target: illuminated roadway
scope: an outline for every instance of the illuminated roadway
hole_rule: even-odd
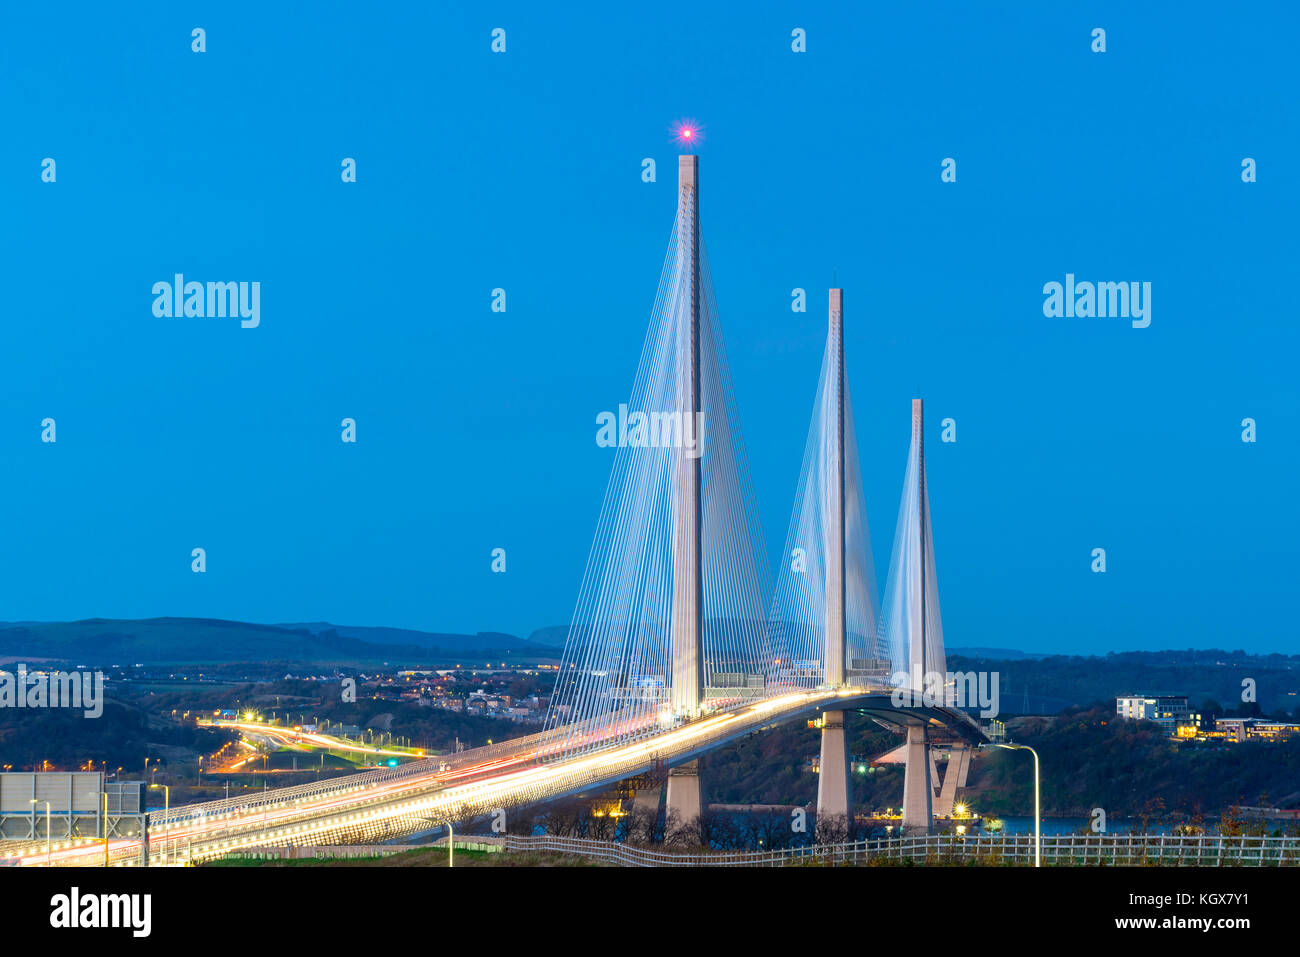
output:
[[[409,748],[385,748],[311,732],[253,722],[245,722],[230,720],[211,720],[199,719],[198,726],[236,730],[250,737],[266,739],[277,745],[311,748],[326,751],[351,752],[366,755],[405,758],[424,755],[421,750]]]
[[[568,757],[554,757],[549,750],[565,740],[564,733],[538,734],[458,754],[415,761],[398,768],[371,771],[329,781],[265,791],[262,795],[180,806],[163,813],[150,813],[150,863],[213,858],[249,846],[355,843],[421,831],[498,809],[547,801],[609,785],[626,778],[687,761],[745,735],[822,710],[857,710],[896,724],[925,723],[976,744],[985,739],[975,722],[955,708],[906,702],[895,707],[889,689],[858,687],[835,690],[794,692],[751,702],[713,703],[714,710],[694,720],[656,732],[648,728],[641,740],[623,741],[624,727],[609,730],[623,742],[602,747],[593,741],[587,751]],[[104,841],[55,844],[50,856],[55,865],[94,865],[104,863]],[[137,863],[141,849],[138,837],[109,840],[109,862]],[[40,866],[46,862],[45,846],[29,845],[18,863]]]

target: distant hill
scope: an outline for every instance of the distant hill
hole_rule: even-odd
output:
[[[1011,660],[1030,659],[1046,657],[1044,653],[1024,652],[1012,649],[985,647],[954,647],[946,649],[946,654],[970,658],[994,659],[999,660]]]
[[[454,663],[465,655],[495,659],[546,658],[555,650],[506,635],[437,635],[399,629],[342,627],[319,623],[312,625],[266,625],[217,619],[183,618],[156,618],[140,620],[91,619],[73,622],[34,622],[0,623],[0,658],[51,659],[84,665],[193,664],[236,662],[285,662],[329,665]]]
[[[529,642],[558,650],[564,648],[570,636],[576,630],[568,624],[547,626],[534,630],[528,637]],[[712,632],[716,634],[720,632],[742,638],[750,633],[750,624],[746,621],[710,618],[706,626]],[[578,627],[577,631],[586,641],[597,631],[589,623]]]
[[[565,646],[571,626],[566,625],[557,625],[540,628],[531,633],[528,640],[533,643],[561,649]]]
[[[374,644],[407,645],[424,648],[453,649],[463,652],[496,651],[506,649],[530,651],[534,653],[547,649],[546,644],[503,633],[479,632],[475,634],[433,633],[401,628],[340,625],[321,622],[284,624],[275,626],[291,630],[305,630],[314,635],[332,631],[340,636]]]

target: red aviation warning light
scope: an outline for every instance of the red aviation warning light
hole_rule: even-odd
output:
[[[683,119],[677,121],[670,127],[674,140],[678,145],[687,149],[691,149],[703,139],[703,128],[696,120]]]

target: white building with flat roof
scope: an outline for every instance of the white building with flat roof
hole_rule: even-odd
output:
[[[1116,697],[1116,712],[1119,717],[1134,720],[1145,720],[1155,722],[1173,737],[1181,727],[1199,727],[1200,715],[1191,710],[1186,695],[1129,695]]]

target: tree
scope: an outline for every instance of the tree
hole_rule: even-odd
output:
[[[623,840],[629,844],[642,846],[663,841],[662,830],[659,826],[659,816],[656,809],[652,810],[645,806],[634,805],[631,810],[622,820]]]
[[[851,834],[853,827],[851,820],[844,815],[827,815],[818,817],[816,821],[816,836],[818,844],[834,844],[843,843],[851,839]]]

